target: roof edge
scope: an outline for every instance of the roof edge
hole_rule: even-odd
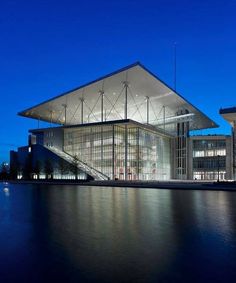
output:
[[[62,97],[70,93],[81,89],[99,81],[110,77],[114,75],[129,69],[136,66],[139,66],[145,69],[142,64],[138,61],[135,62],[117,70],[110,73],[106,75],[100,77],[94,80],[81,85],[81,86],[74,88],[68,91],[64,92],[60,94],[33,106],[33,107],[28,108],[17,113],[17,115],[22,116],[24,116],[24,112],[28,111],[33,108],[37,107],[54,100],[58,98]]]

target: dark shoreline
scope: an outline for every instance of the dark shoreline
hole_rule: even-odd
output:
[[[8,180],[7,183],[18,184],[36,184],[59,185],[72,185],[91,186],[116,187],[139,188],[144,188],[163,189],[167,189],[190,190],[199,190],[220,191],[236,191],[236,182],[210,182],[188,181],[117,181],[112,180],[108,181],[82,181],[76,180],[78,181],[72,180]],[[1,182],[4,183],[4,181]]]

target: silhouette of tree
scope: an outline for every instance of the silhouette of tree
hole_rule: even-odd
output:
[[[23,179],[31,179],[32,175],[32,156],[30,155],[28,155],[23,166],[22,172],[23,170],[22,174]]]
[[[70,170],[73,175],[74,175],[76,180],[78,179],[78,175],[79,171],[78,166],[78,159],[77,155],[74,155],[73,158],[73,162],[71,163]]]
[[[0,179],[4,180],[9,178],[9,170],[8,163],[7,165],[4,161],[1,165],[0,172]]]
[[[10,179],[14,180],[17,179],[18,168],[19,166],[18,161],[13,164],[10,164]]]
[[[44,172],[46,176],[46,179],[50,179],[48,178],[52,179],[53,177],[53,170],[54,172],[53,167],[51,161],[48,159],[46,159],[44,163]]]
[[[61,176],[61,179],[66,175],[69,173],[69,166],[68,164],[64,159],[60,158],[57,164],[57,168]]]
[[[33,173],[36,174],[37,178],[38,180],[40,175],[40,174],[42,170],[42,165],[41,161],[37,160],[36,161],[33,169]]]

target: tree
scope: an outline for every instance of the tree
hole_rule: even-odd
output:
[[[11,162],[10,167],[10,178],[14,180],[17,179],[18,172],[19,170],[18,171],[19,166],[19,162],[17,160],[13,165]]]
[[[41,161],[37,160],[36,161],[33,169],[33,173],[36,174],[37,178],[38,179],[39,179],[41,171],[42,171],[42,166]]]
[[[4,180],[9,178],[9,167],[7,163],[3,162],[1,165],[0,172],[0,179]]]
[[[57,164],[57,168],[61,176],[61,180],[63,177],[63,176],[67,175],[69,173],[69,169],[68,162],[67,163],[64,159],[60,158]]]
[[[54,172],[53,167],[51,161],[48,159],[46,159],[44,165],[44,172],[46,176],[46,179],[53,179],[53,170]]]
[[[31,179],[32,173],[32,159],[31,155],[28,155],[25,160],[23,167],[22,173],[23,175],[23,179]]]
[[[72,161],[70,170],[73,175],[74,175],[76,180],[78,179],[78,175],[79,171],[78,166],[78,160],[79,162],[77,155],[74,155],[73,158],[73,163]]]

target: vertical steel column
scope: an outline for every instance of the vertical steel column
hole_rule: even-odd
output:
[[[104,152],[103,145],[103,127],[101,124],[101,172],[105,173],[103,171],[103,166],[104,168],[103,163],[104,156],[102,155],[104,155],[103,152]]]
[[[166,112],[165,114],[166,110],[165,112],[165,106],[163,106],[163,129],[165,132],[165,124]]]
[[[182,135],[181,150],[182,148],[181,153],[181,155],[182,159],[181,157],[182,163],[182,167],[181,165],[182,169],[182,179],[184,179],[184,157],[185,159],[184,155],[185,151],[184,150],[184,137],[185,139],[184,132],[184,122],[182,122]]]
[[[125,152],[124,167],[124,179],[127,180],[128,174],[128,142],[128,131],[127,124],[125,124]],[[124,114],[124,118],[127,119],[128,117],[128,82],[126,81],[124,82],[125,90],[125,95]]]
[[[101,172],[103,172],[103,166],[104,168],[103,164],[104,166],[103,161],[104,157],[102,156],[104,155],[103,152],[104,151],[103,148],[103,126],[101,126]],[[101,89],[99,92],[100,93],[101,101],[101,122],[103,122],[103,110],[104,112],[103,108],[104,102],[103,104],[104,100],[103,102],[104,95],[103,97],[104,93]]]
[[[139,141],[140,135],[140,130],[141,129],[137,128],[137,133],[136,137],[137,141],[136,139],[137,145],[137,170],[136,168],[137,172],[138,180],[140,180],[140,175],[139,170],[140,162],[139,158],[140,160],[140,156],[139,152],[140,150],[139,143],[140,145]]]
[[[112,129],[112,178],[114,181],[115,177],[115,135],[114,130],[115,132],[115,127],[113,124]]]
[[[84,110],[84,98],[79,99],[81,100],[81,124],[83,124]]]
[[[149,98],[150,97],[146,96],[147,108],[147,114],[146,112],[147,116],[147,124],[149,124]]]
[[[101,101],[101,122],[105,121],[104,120],[104,91],[100,90],[99,93],[100,93]]]
[[[124,173],[124,179],[127,180],[128,178],[127,179],[128,175],[128,165],[127,167],[128,163],[128,128],[126,123],[125,125],[125,137],[124,135],[125,141],[125,152],[124,167],[125,167],[124,170],[125,168]]]
[[[128,83],[126,80],[124,83],[125,91],[125,95],[124,110],[124,119],[127,119],[128,117]]]

